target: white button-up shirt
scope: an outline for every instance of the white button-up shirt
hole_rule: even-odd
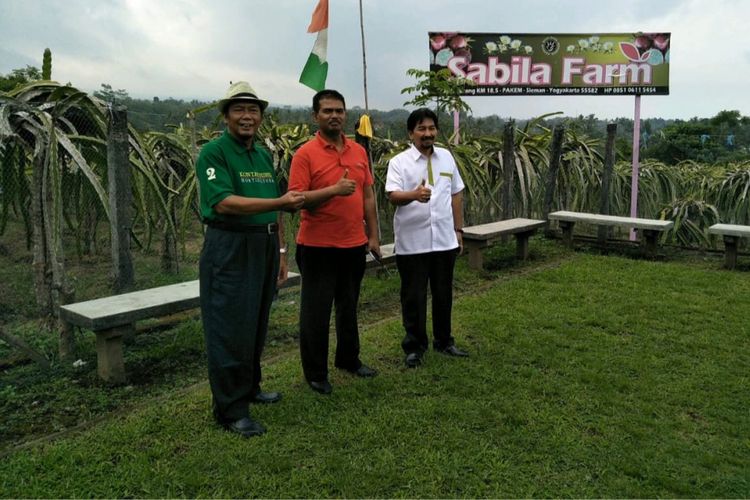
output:
[[[450,250],[458,247],[452,211],[452,196],[464,190],[464,185],[455,162],[449,151],[443,148],[434,147],[430,160],[432,175],[428,174],[428,159],[413,144],[409,149],[393,157],[389,163],[385,187],[386,192],[415,190],[424,180],[425,186],[431,189],[431,197],[428,203],[414,201],[396,208],[394,219],[395,253],[405,255]]]

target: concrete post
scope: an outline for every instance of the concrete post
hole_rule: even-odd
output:
[[[512,209],[513,175],[515,167],[514,138],[515,122],[511,120],[505,125],[503,137],[503,184],[501,205],[502,209],[502,216],[503,220],[512,218]]]
[[[549,168],[545,186],[545,191],[542,217],[546,222],[544,230],[545,236],[550,237],[552,233],[549,228],[548,214],[552,211],[552,207],[556,186],[556,182],[560,165],[565,128],[563,124],[559,124],[554,127],[552,137]]]
[[[611,123],[607,125],[607,136],[603,169],[601,182],[600,205],[600,214],[606,215],[610,215],[610,189],[611,179],[615,161],[615,139],[617,123]],[[601,224],[598,229],[598,241],[601,246],[605,245],[610,227]]]
[[[113,293],[118,294],[132,289],[134,284],[134,275],[132,259],[130,248],[130,234],[132,226],[132,194],[129,157],[127,110],[124,106],[114,105],[110,110],[110,121],[107,142],[108,175],[109,189],[110,218],[111,238],[111,248],[113,264]]]

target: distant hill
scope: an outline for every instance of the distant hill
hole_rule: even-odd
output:
[[[140,130],[150,130],[165,131],[180,124],[187,124],[187,114],[192,110],[204,107],[211,103],[194,100],[186,101],[171,98],[163,99],[155,97],[151,100],[126,97],[118,101],[127,107],[130,120],[134,127]],[[401,108],[387,111],[370,110],[370,115],[376,134],[394,139],[402,139],[407,136],[405,124],[409,111]],[[461,116],[461,125],[465,130],[477,135],[500,135],[507,119],[492,115],[484,117]],[[588,135],[595,137],[604,137],[607,121],[598,119],[592,115],[573,118],[553,117],[540,123],[551,127],[564,120]],[[311,123],[310,108],[276,104],[272,103],[268,110],[282,123]],[[210,109],[195,116],[197,127],[221,128],[223,126],[218,112]],[[355,121],[365,112],[363,108],[356,106],[348,110],[348,132],[353,132]],[[632,119],[617,119],[619,132],[632,134]],[[652,119],[643,121],[649,123],[653,131],[658,130],[669,124],[673,120]],[[440,117],[442,129],[452,130],[452,116],[446,114]],[[525,126],[525,121],[518,121],[516,125]]]

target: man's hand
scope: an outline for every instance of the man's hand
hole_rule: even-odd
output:
[[[431,189],[425,186],[426,181],[423,179],[420,185],[413,191],[414,199],[421,203],[426,203],[430,201],[431,195]]]
[[[376,234],[375,236],[368,238],[367,251],[374,253],[378,258],[382,258],[382,254],[380,248],[379,240]]]
[[[343,175],[337,182],[335,185],[336,187],[336,194],[339,196],[348,196],[354,193],[356,186],[356,182],[348,178],[349,171],[350,170],[346,169]]]
[[[463,234],[459,232],[456,232],[456,234],[459,246],[459,250],[458,254],[461,255],[463,254],[464,248],[463,238]]]
[[[288,191],[283,195],[279,199],[282,204],[281,210],[294,211],[298,209],[302,208],[305,200],[304,196],[301,192],[295,191]]]

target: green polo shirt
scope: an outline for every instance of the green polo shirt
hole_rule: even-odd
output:
[[[242,216],[218,214],[214,209],[215,205],[230,195],[234,194],[245,197],[260,198],[279,198],[279,192],[273,167],[273,162],[269,152],[255,143],[249,150],[226,130],[223,135],[203,146],[196,164],[196,174],[199,182],[201,214],[204,220],[214,220],[229,221],[246,224],[267,224],[277,221],[277,211]]]

